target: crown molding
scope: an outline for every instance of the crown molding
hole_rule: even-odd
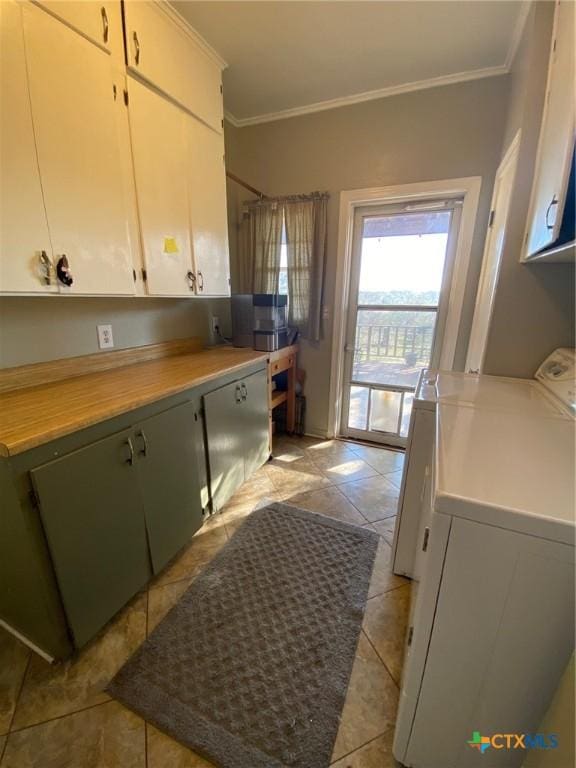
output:
[[[509,70],[506,65],[500,65],[447,75],[364,92],[314,103],[307,105],[245,118],[239,118],[228,111],[224,113],[225,117],[234,127],[243,127],[285,119],[365,102],[432,88],[508,74]]]

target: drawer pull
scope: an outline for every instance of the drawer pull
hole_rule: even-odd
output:
[[[240,385],[236,385],[235,390],[235,397],[236,403],[240,403],[242,401],[242,397]]]
[[[200,289],[201,293],[204,289],[204,283],[203,276],[201,271],[197,271],[199,291]]]
[[[247,398],[247,388],[245,384],[243,382],[241,385],[241,393],[242,399],[244,402]]]

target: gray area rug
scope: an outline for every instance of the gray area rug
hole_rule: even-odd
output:
[[[201,574],[146,641],[119,672],[108,687],[109,693],[167,734],[223,768],[324,768],[330,761],[355,654],[378,540],[377,533],[283,504],[276,503],[254,512]]]

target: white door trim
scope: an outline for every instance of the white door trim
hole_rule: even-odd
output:
[[[508,173],[512,173],[510,196],[504,202],[505,206],[503,226],[504,231],[499,254],[495,254],[497,261],[492,291],[488,283],[492,264],[490,258],[493,254],[495,229],[489,224],[486,237],[478,286],[466,360],[465,371],[470,372],[477,369],[480,374],[483,370],[487,342],[492,320],[494,300],[499,277],[502,255],[506,243],[508,231],[508,220],[510,205],[514,188],[521,133],[519,130],[508,147],[496,172],[490,209],[492,213],[498,209],[503,177]],[[488,309],[484,328],[482,328],[481,310],[487,305]]]
[[[360,206],[408,202],[416,198],[432,200],[436,198],[457,197],[463,199],[461,222],[452,277],[446,322],[439,367],[449,370],[453,367],[475,224],[482,178],[475,176],[400,185],[352,190],[344,190],[340,194],[338,240],[332,342],[331,369],[329,395],[328,436],[333,437],[339,433],[346,324],[345,320],[348,308],[349,282],[351,260],[354,212]]]

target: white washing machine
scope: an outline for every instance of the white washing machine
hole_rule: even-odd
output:
[[[575,380],[576,358],[574,349],[558,349],[548,357],[539,368],[532,380],[460,373],[423,371],[414,397],[399,502],[399,508],[393,544],[392,568],[394,573],[413,578],[420,529],[422,501],[426,477],[431,468],[434,439],[436,432],[437,403],[547,416],[563,419],[575,418],[576,406]]]
[[[560,349],[540,367],[535,383],[479,376],[459,388],[457,374],[439,374],[434,383],[435,401],[432,413],[436,414],[432,447],[433,459],[426,464],[417,527],[417,546],[412,546],[413,591],[399,708],[393,749],[396,759],[410,768],[519,768],[527,757],[526,749],[509,747],[499,734],[535,735],[574,650],[575,532],[574,353]],[[487,746],[481,752],[478,739]]]

